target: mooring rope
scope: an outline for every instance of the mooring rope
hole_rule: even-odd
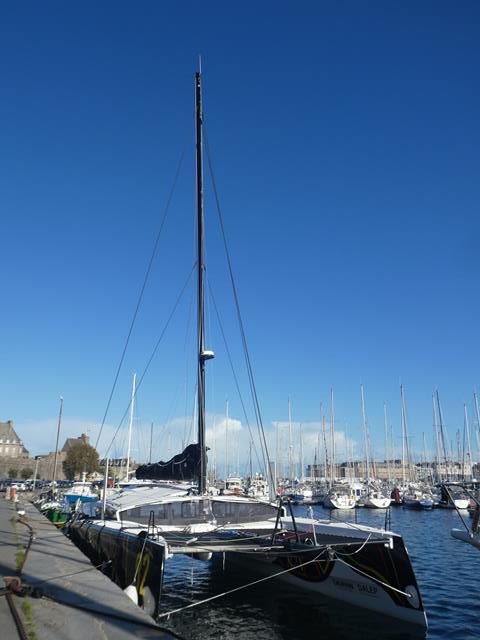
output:
[[[109,561],[104,561],[96,566],[92,566],[82,570],[65,574],[58,575],[38,581],[29,581],[28,585],[34,585],[36,586],[44,583],[69,577],[91,571],[97,569],[101,570],[107,566],[107,565],[111,564],[112,560],[107,560]]]
[[[156,618],[163,618],[206,603],[214,600],[248,588],[260,583],[273,579],[279,576],[310,564],[317,561],[327,550],[325,547],[315,558],[290,568],[251,582],[249,583],[204,599],[165,613],[159,614]]]
[[[276,578],[282,575],[296,570],[319,560],[322,555],[327,552],[331,561],[339,561],[354,571],[377,583],[410,599],[414,596],[413,595],[401,590],[370,575],[344,561],[337,552],[336,552],[328,545],[318,554],[312,559],[305,562],[263,578],[253,581],[249,583],[190,604],[158,615],[157,618],[163,618],[206,603],[210,602],[214,600],[248,588],[260,583]],[[359,552],[368,542],[368,537],[359,549],[351,554],[341,554],[347,557]]]

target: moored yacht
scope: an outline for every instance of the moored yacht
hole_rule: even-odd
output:
[[[364,506],[368,508],[385,509],[389,508],[391,503],[391,498],[384,496],[379,490],[373,489],[368,491],[364,499]]]
[[[335,484],[327,494],[324,500],[324,507],[332,509],[353,509],[356,505],[356,499],[352,494],[349,485],[341,484]]]
[[[91,484],[86,482],[85,478],[80,481],[74,482],[72,487],[67,490],[63,493],[63,497],[68,504],[74,504],[78,501],[83,502],[96,502],[98,499],[98,493],[94,491]]]
[[[408,508],[419,509],[433,509],[434,503],[433,496],[429,492],[414,488],[408,492],[404,494],[403,499],[403,505]]]
[[[201,76],[198,72],[195,77],[196,105],[197,199],[198,350],[197,355],[197,397],[198,441],[170,460],[142,466],[136,472],[137,478],[157,480],[158,486],[132,488],[110,496],[102,507],[102,517],[96,521],[76,521],[70,525],[71,535],[94,557],[103,540],[109,540],[107,552],[102,549],[101,562],[107,559],[111,573],[121,574],[125,565],[132,566],[132,558],[137,558],[134,578],[143,586],[156,581],[163,568],[163,563],[178,554],[185,554],[206,560],[214,557],[225,563],[226,569],[233,563],[247,586],[259,572],[271,580],[270,587],[273,593],[276,580],[287,581],[291,588],[333,598],[405,621],[422,629],[427,628],[424,607],[408,553],[400,535],[380,529],[346,523],[323,521],[295,516],[289,504],[268,502],[241,495],[211,495],[207,481],[207,449],[205,439],[205,363],[214,356],[204,345],[203,279],[204,273],[203,222],[202,133]],[[275,480],[270,474],[269,483],[273,494]],[[130,551],[125,561],[124,543]],[[269,460],[265,442],[265,461]]]

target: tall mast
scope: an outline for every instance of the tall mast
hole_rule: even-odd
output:
[[[445,442],[445,436],[443,424],[442,414],[440,402],[438,388],[436,391],[436,399],[437,403],[440,432],[441,446],[442,446],[445,465],[445,477],[446,481],[449,481],[449,473],[447,453],[447,448]]]
[[[368,428],[366,418],[365,406],[363,385],[361,385],[361,404],[362,408],[363,428],[364,432],[365,452],[366,473],[367,479],[367,493],[369,493],[370,476],[369,465],[369,453],[368,446],[369,442],[368,435]]]
[[[388,479],[391,483],[391,470],[389,457],[388,434],[388,425],[387,408],[387,404],[384,400],[384,418],[385,440],[385,460],[387,469]]]
[[[55,491],[56,486],[57,468],[58,451],[59,437],[61,424],[63,405],[63,397],[60,397],[60,403],[58,421],[55,450],[53,474],[52,487]]]
[[[466,403],[464,403],[464,455],[465,457],[465,435],[466,437],[467,453],[468,457],[467,466],[468,474],[472,479],[472,461],[471,448],[470,435],[468,415]],[[465,477],[465,462],[464,464],[463,474]]]
[[[225,435],[225,480],[228,480],[229,474],[230,476],[229,469],[229,444],[228,440],[229,422],[229,402],[230,401],[226,400],[226,412]]]
[[[335,482],[336,472],[336,466],[335,433],[335,420],[334,401],[334,397],[333,386],[331,389],[330,398],[331,418],[330,422],[331,434],[331,457],[332,455],[331,464],[331,477],[332,487]]]
[[[291,410],[291,403],[289,398],[288,403],[288,410],[289,432],[289,456],[288,460],[289,472],[289,479],[292,483],[294,474],[293,465],[293,454],[292,433]]]
[[[249,468],[250,478],[252,481],[253,476],[253,472],[252,455],[252,440],[250,440],[249,447]],[[276,462],[275,465],[276,467]]]
[[[303,441],[303,435],[302,424],[300,424],[300,480],[303,484],[304,480],[304,460]]]
[[[407,473],[409,482],[413,481],[412,480],[411,473],[411,457],[410,455],[408,429],[407,422],[406,407],[404,391],[403,384],[400,385],[401,403],[402,429],[402,442],[404,443],[402,446],[402,466],[405,470],[405,463],[407,464]],[[404,485],[405,483],[405,471],[404,471],[402,476]]]
[[[197,273],[198,277],[197,296],[198,358],[197,378],[198,398],[198,443],[200,451],[199,486],[199,494],[206,493],[206,452],[205,429],[205,361],[214,357],[213,352],[205,350],[204,319],[204,285],[203,281],[205,265],[204,260],[204,224],[203,201],[203,137],[202,133],[203,121],[201,86],[201,72],[196,72],[195,77],[196,134],[196,188],[197,210]]]
[[[153,432],[153,428],[154,424],[155,423],[151,422],[150,435],[149,455],[149,464],[151,463],[152,451]]]
[[[278,421],[275,426],[276,436],[276,443],[275,466],[275,479],[276,485],[278,482],[278,478],[280,473],[279,454],[279,426]],[[251,439],[250,441],[250,454],[251,452]],[[251,476],[251,464],[250,466],[250,478]]]
[[[134,407],[136,388],[136,373],[133,374],[132,389],[130,407],[129,427],[128,432],[127,460],[126,463],[126,481],[129,482],[130,461],[131,449],[132,427],[133,425]]]
[[[435,396],[436,395],[432,394],[433,423],[435,434],[436,458],[436,482],[442,482],[443,476],[441,465],[441,454],[440,447],[439,432],[437,416],[437,412]]]
[[[324,447],[324,466],[323,468],[325,481],[328,483],[328,468],[329,466],[328,453],[326,437],[326,433],[325,416],[322,403],[320,405],[320,410],[322,426],[322,431]]]

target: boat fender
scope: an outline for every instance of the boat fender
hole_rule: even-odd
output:
[[[134,604],[138,605],[138,593],[136,588],[135,585],[131,584],[124,589],[124,593],[131,599]]]

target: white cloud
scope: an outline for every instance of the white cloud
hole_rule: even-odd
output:
[[[32,456],[46,454],[55,450],[58,425],[58,416],[38,420],[29,418],[14,423],[14,429]],[[99,427],[98,422],[87,418],[65,417],[61,419],[58,449],[62,448],[67,438],[76,438],[85,433],[90,439],[90,443],[94,446],[98,437]],[[104,425],[99,450],[100,456],[102,456],[102,444],[104,449],[112,438],[115,431],[114,427],[110,425]]]
[[[323,463],[325,456],[325,449],[330,460],[332,453],[332,437],[329,423],[325,423],[325,435],[320,421],[315,421],[304,423],[292,421],[291,425],[286,421],[275,421],[273,425],[276,440],[278,435],[278,464],[285,467],[291,458],[298,467],[300,461],[301,449],[303,447],[303,454],[304,466],[313,463],[316,455],[319,463]],[[344,430],[336,428],[334,432],[335,452],[335,461],[339,462],[358,457],[357,442],[349,437]],[[303,444],[301,448],[300,439]],[[292,435],[290,440],[290,431]],[[277,446],[275,442],[275,451]]]
[[[256,426],[251,425],[252,435],[246,425],[235,416],[228,416],[228,434],[226,414],[206,414],[206,441],[209,448],[209,465],[216,465],[218,475],[224,475],[227,461],[230,474],[249,474],[251,458],[253,472],[264,472],[259,439]],[[185,417],[174,417],[163,425],[154,425],[152,444],[152,461],[167,460],[182,450],[188,443],[196,441],[196,426],[191,416]],[[321,422],[292,423],[292,448],[291,453],[296,475],[300,475],[300,425],[302,430],[304,467],[313,463],[316,453],[318,462],[323,462],[325,449]],[[32,455],[42,455],[54,450],[59,416],[41,420],[28,419],[14,424],[16,431]],[[276,421],[264,430],[271,461],[278,457],[277,463],[280,474],[288,473],[289,451],[289,424],[285,421]],[[96,421],[88,418],[64,417],[61,424],[59,443],[61,449],[67,437],[79,437],[83,432],[89,436],[91,444],[95,446],[100,426]],[[127,448],[127,424],[117,431],[116,425],[104,424],[98,449],[100,457],[104,457],[107,448],[116,436],[109,452],[110,457],[125,457]],[[150,456],[150,423],[135,420],[132,435],[131,457],[140,462],[146,462]],[[335,434],[336,460],[341,461],[357,456],[357,443],[342,430],[336,429]],[[325,438],[329,456],[331,449],[330,429],[327,423]],[[253,437],[254,445],[250,445]]]

